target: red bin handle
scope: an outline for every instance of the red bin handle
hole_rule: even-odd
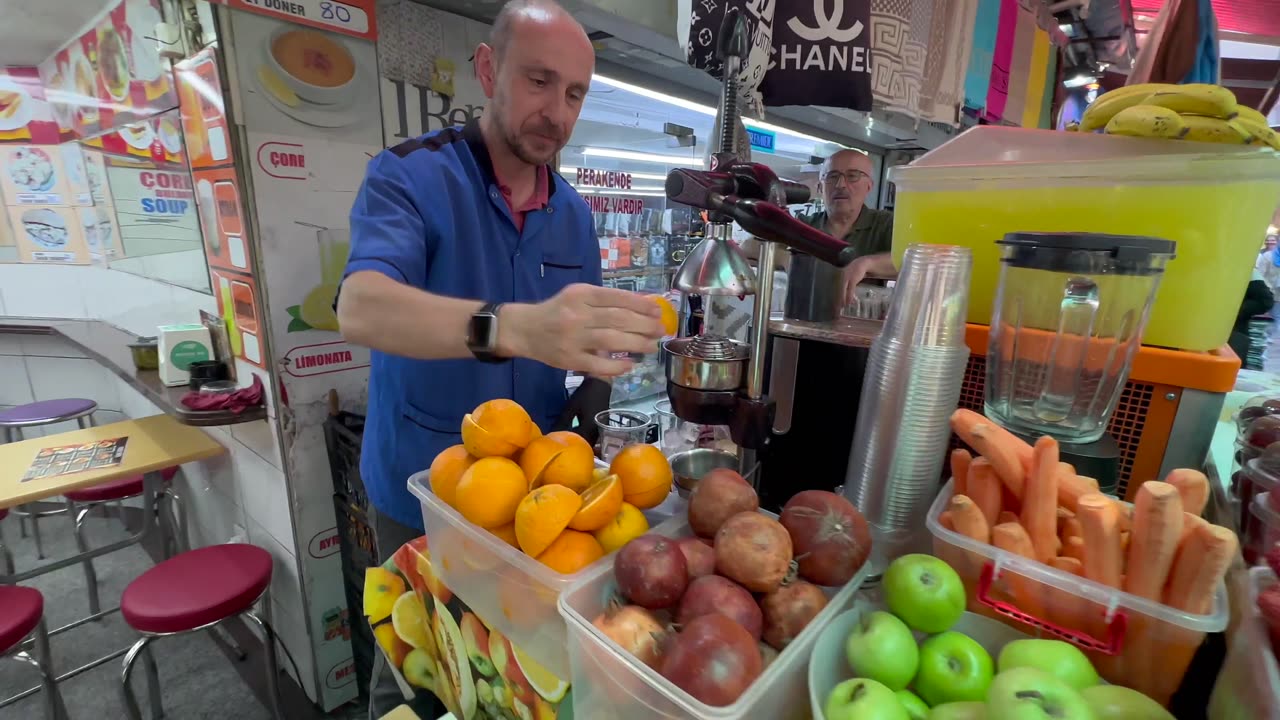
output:
[[[990,590],[998,575],[994,562],[986,561],[982,567],[977,592],[977,598],[980,603],[991,608],[997,613],[1042,630],[1083,649],[1114,657],[1121,653],[1127,628],[1127,614],[1121,609],[1117,609],[1112,618],[1107,624],[1107,635],[1105,639],[1098,639],[1087,633],[1058,625],[1025,612],[1014,604],[994,599],[990,594]]]

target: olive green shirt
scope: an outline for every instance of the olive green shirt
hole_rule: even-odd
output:
[[[864,205],[850,231],[841,239],[855,248],[856,257],[890,252],[892,248],[893,213],[889,211],[872,209]],[[827,221],[826,211],[820,211],[811,215],[799,217],[803,222],[820,230],[826,231]]]

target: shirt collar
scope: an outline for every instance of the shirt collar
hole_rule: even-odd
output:
[[[542,209],[548,204],[549,196],[549,173],[546,166],[538,166],[535,172],[535,186],[533,192],[523,205],[519,207],[512,206],[513,212],[527,212]],[[500,191],[509,205],[513,202],[511,188],[499,179],[497,184]]]
[[[858,217],[853,225],[841,240],[846,240],[856,233],[871,228],[873,212],[868,206],[864,205],[859,213]],[[825,232],[828,224],[828,216],[827,211],[823,210],[807,218],[808,224]]]
[[[507,192],[496,175],[486,141],[480,128],[478,119],[474,119],[463,125],[462,136],[476,161],[487,184],[496,185],[506,194]],[[540,204],[535,207],[541,207],[546,205],[555,191],[555,185],[550,180],[550,166],[545,165],[540,167],[534,193],[529,202],[541,197]]]

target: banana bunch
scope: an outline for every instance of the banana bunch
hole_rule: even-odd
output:
[[[1205,84],[1174,85],[1157,83],[1149,83],[1118,88],[1099,96],[1086,110],[1076,130],[1083,132],[1092,132],[1102,129],[1108,134],[1219,143],[1264,145],[1280,150],[1280,137],[1268,127],[1265,118],[1254,109],[1239,105],[1232,91],[1220,86]]]

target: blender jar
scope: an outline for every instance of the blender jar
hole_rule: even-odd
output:
[[[1156,238],[1083,233],[1011,233],[998,242],[1002,254],[1000,279],[991,323],[985,386],[986,415],[1012,431],[1029,435],[1048,434],[1065,443],[1088,443],[1100,439],[1123,390],[1167,262],[1174,257],[1175,242]]]

